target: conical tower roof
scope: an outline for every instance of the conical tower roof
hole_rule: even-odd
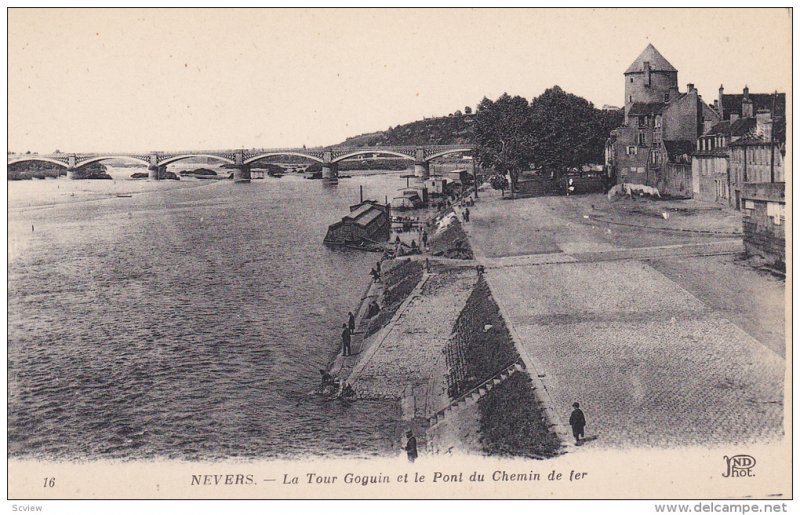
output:
[[[644,63],[649,61],[651,71],[658,71],[677,72],[677,71],[652,44],[649,44],[644,50],[634,61],[624,73],[626,74],[640,72],[644,71]]]

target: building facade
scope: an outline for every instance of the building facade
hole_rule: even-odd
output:
[[[664,193],[685,196],[690,188],[685,179],[691,161],[684,157],[688,147],[690,156],[697,140],[705,127],[716,124],[720,119],[718,113],[705,104],[694,85],[688,84],[685,92],[680,92],[678,85],[678,71],[650,44],[624,72],[625,86],[624,122],[622,126],[613,131],[606,145],[606,167],[618,183],[627,182],[667,188]],[[670,177],[670,173],[679,173],[680,177]]]
[[[720,85],[719,98],[713,103],[722,121],[707,129],[697,141],[697,146],[693,156],[693,197],[741,209],[742,187],[747,182],[780,182],[784,180],[783,157],[785,150],[785,125],[783,114],[785,110],[785,94],[751,94],[745,85],[742,94],[724,95],[724,87]],[[773,125],[776,125],[775,139],[770,142],[773,132]],[[772,161],[770,157],[770,148],[774,149],[775,157]],[[776,123],[772,123],[774,110]]]

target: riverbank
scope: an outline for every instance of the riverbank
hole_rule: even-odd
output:
[[[439,454],[477,454],[543,458],[560,454],[560,440],[551,428],[532,387],[532,381],[515,347],[502,315],[472,257],[472,251],[460,222],[448,211],[439,214],[428,224],[434,253],[383,261],[381,282],[371,284],[358,309],[352,357],[337,356],[329,369],[353,387],[359,400],[388,399],[400,403],[401,413],[394,430],[397,452],[401,452],[405,431],[413,430],[421,456]],[[366,307],[375,299],[382,309],[375,317],[365,318]]]
[[[180,189],[207,186],[216,181],[189,180],[183,181],[144,181],[121,177],[117,174],[111,174],[111,180],[69,180],[62,176],[56,179],[9,182],[8,209],[19,209],[49,207],[62,204],[110,199],[125,196],[133,196],[141,194],[161,192],[170,189]]]

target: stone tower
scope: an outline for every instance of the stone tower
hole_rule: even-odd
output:
[[[678,72],[658,51],[651,43],[644,50],[628,68],[624,73],[625,83],[625,110],[626,124],[629,110],[634,103],[664,103],[678,96]]]

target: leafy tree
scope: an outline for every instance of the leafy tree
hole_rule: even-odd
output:
[[[528,166],[533,156],[533,129],[528,102],[525,98],[518,96],[512,97],[505,93],[495,101],[485,98],[479,103],[475,118],[475,140],[477,144],[477,160],[482,167],[493,169],[496,173],[510,176],[512,196],[520,172]]]
[[[591,102],[572,94],[564,92],[560,87],[555,86],[531,101],[531,108],[533,152],[536,164],[549,172],[554,172],[557,177],[568,168],[581,166],[585,164],[602,161],[605,142],[611,130],[622,123],[619,113],[609,112],[596,109]]]
[[[472,114],[472,108],[469,106],[465,106],[464,109],[464,114]]]

